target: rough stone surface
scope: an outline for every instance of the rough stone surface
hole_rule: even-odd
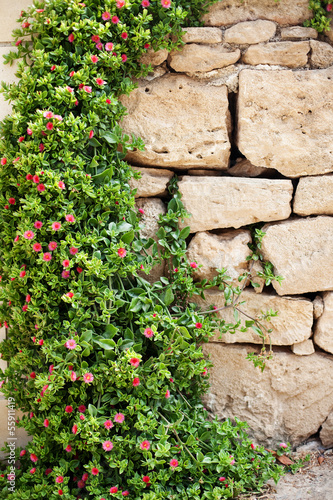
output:
[[[281,39],[284,40],[297,40],[305,38],[310,38],[315,39],[318,37],[318,33],[316,29],[308,27],[296,26],[291,26],[293,27],[282,28],[281,31]]]
[[[301,67],[307,64],[308,59],[307,55],[310,49],[309,42],[305,41],[301,42],[275,42],[264,44],[259,44],[250,46],[242,57],[243,62],[251,65],[268,64],[285,66],[291,68],[296,68]]]
[[[314,339],[315,344],[316,344],[324,350],[332,354],[333,354],[333,292],[325,292],[323,295],[324,309],[323,313],[317,321],[315,328]]]
[[[136,207],[144,210],[144,214],[141,219],[141,222],[144,227],[140,231],[140,237],[147,239],[152,238],[157,241],[156,233],[159,228],[158,222],[160,214],[166,214],[166,206],[159,198],[141,198],[136,201]],[[158,281],[160,277],[164,275],[165,263],[163,262],[160,264],[154,266],[148,275],[143,271],[138,274],[151,283]],[[151,256],[151,248],[147,251]]]
[[[157,66],[163,63],[167,58],[169,53],[168,53],[167,49],[161,49],[155,52],[155,51],[151,48],[147,50],[146,54],[143,54],[140,59],[140,63],[147,65],[151,64],[153,66]]]
[[[309,215],[321,215],[319,214],[333,215],[333,174],[329,174],[322,176],[313,176],[305,177],[300,179],[295,193],[293,210],[296,214],[304,216]]]
[[[211,279],[218,274],[215,269],[227,268],[228,274],[236,285],[239,285],[238,277],[248,269],[249,263],[245,258],[251,254],[248,244],[252,241],[250,231],[240,230],[228,231],[222,234],[218,235],[202,232],[197,233],[191,241],[188,247],[187,258],[191,261],[196,261],[200,267],[195,270],[194,277],[196,280]]]
[[[247,421],[253,435],[259,442],[272,447],[282,441],[297,445],[317,431],[333,408],[333,358],[325,354],[315,353],[310,356],[295,356],[278,348],[274,348],[274,359],[268,362],[263,373],[246,359],[246,354],[257,350],[252,346],[226,345],[219,343],[211,343],[204,345],[205,353],[210,354],[214,367],[211,371],[211,391],[205,398],[205,406],[219,418],[234,417]]]
[[[125,133],[141,136],[147,148],[142,152],[136,151],[128,154],[127,159],[131,163],[149,166],[155,166],[181,168],[201,168],[226,169],[228,165],[230,146],[228,135],[228,130],[230,126],[230,116],[228,108],[227,87],[214,88],[181,75],[169,74],[148,83],[141,84],[128,96],[121,99],[128,111],[128,115],[123,119],[122,123]]]
[[[263,237],[261,250],[264,259],[273,263],[275,275],[281,275],[284,279],[280,285],[273,280],[273,286],[279,295],[305,293],[329,290],[333,290],[333,217],[320,216],[315,218],[293,219],[283,222],[264,226],[262,230],[267,234]]]
[[[252,164],[249,160],[245,159],[240,159],[242,160],[236,162],[234,166],[228,169],[228,174],[233,176],[240,177],[257,177],[261,176],[261,175],[265,177],[272,176],[276,174],[276,170],[272,169],[268,169],[264,167],[258,167]]]
[[[5,81],[6,83],[10,83],[17,82],[18,78],[14,75],[17,70],[17,61],[14,62],[13,66],[3,64],[3,56],[9,53],[14,48],[10,47],[0,47],[0,82]],[[1,92],[0,94],[0,120],[3,120],[5,116],[11,113],[11,106],[8,101],[5,101],[4,96]],[[1,15],[1,23],[3,19]]]
[[[238,106],[238,146],[240,150],[253,164],[258,166],[274,168],[287,177],[297,177],[307,175],[316,175],[333,171],[333,156],[332,141],[333,137],[331,124],[333,116],[333,68],[328,69],[308,71],[273,71],[245,70],[241,71],[239,76],[240,80]]]
[[[323,422],[322,428],[319,435],[323,445],[327,447],[333,447],[333,410],[329,415],[324,423]]]
[[[278,315],[271,318],[270,322],[264,321],[262,323],[267,330],[272,328],[272,332],[266,335],[265,342],[269,344],[269,336],[270,334],[272,345],[283,346],[291,345],[309,339],[312,333],[311,329],[313,322],[313,307],[311,301],[303,299],[296,299],[289,297],[279,297],[275,295],[265,293],[257,294],[252,290],[245,289],[238,300],[238,302],[246,302],[237,307],[242,311],[253,318],[257,318],[269,310],[278,311]],[[263,340],[260,336],[250,329],[246,332],[236,332],[235,334],[225,333],[219,341],[227,343],[237,343],[244,342],[258,344],[262,344]],[[224,306],[225,302],[224,293],[218,290],[211,289],[205,292],[206,302],[201,299],[195,301],[207,310],[209,305],[215,305],[219,308]],[[216,313],[228,323],[235,323],[232,307],[222,310]],[[250,319],[244,315],[240,314],[241,324],[245,327],[245,321]],[[217,341],[219,334],[212,340]]]
[[[250,271],[251,281],[255,283],[260,286],[252,287],[256,294],[257,293],[262,293],[263,290],[265,285],[265,279],[259,276],[258,275],[259,272],[263,272],[264,270],[260,262],[261,261],[252,261],[252,265],[250,269]],[[250,279],[248,282],[248,287],[250,284]]]
[[[324,302],[322,297],[318,295],[315,298],[313,301],[314,315],[314,319],[318,319],[323,313],[324,309]]]
[[[225,43],[237,44],[256,44],[261,42],[265,42],[275,35],[276,31],[276,24],[270,21],[260,20],[255,21],[251,21],[238,23],[233,26],[225,31],[224,38]]]
[[[308,0],[293,0],[292,7],[290,0],[281,0],[277,2],[273,0],[224,0],[211,6],[208,13],[203,18],[205,25],[210,26],[221,26],[230,25],[239,22],[260,19],[267,19],[284,25],[291,24],[299,24],[313,16],[309,8]]]
[[[7,442],[9,437],[7,427],[8,429],[8,417],[7,400],[3,399],[0,394],[0,450],[6,440]],[[17,447],[24,447],[32,438],[28,436],[26,431],[22,428],[16,427],[15,436],[17,439],[15,442]],[[16,411],[15,417],[20,419],[23,413]],[[0,460],[6,457],[4,453],[0,451]]]
[[[137,189],[136,198],[143,197],[153,197],[158,195],[162,196],[166,194],[166,188],[169,181],[170,181],[174,174],[172,171],[164,169],[158,169],[138,167],[133,167],[133,170],[137,171],[141,173],[141,178],[137,180],[132,178],[129,183],[132,189]]]
[[[20,26],[16,21],[19,17],[21,11],[26,9],[31,6],[32,3],[31,0],[17,0],[11,3],[6,0],[0,0],[0,9],[1,13],[0,22],[0,43],[13,41],[12,35],[12,31]],[[1,60],[2,63],[2,57]]]
[[[251,179],[243,178],[217,177],[210,177],[203,180],[202,177],[184,176],[179,183],[179,189],[183,196],[182,200],[186,209],[192,216],[182,226],[191,226],[191,232],[195,232],[228,227],[238,228],[245,225],[261,221],[278,220],[287,219],[290,214],[290,202],[292,194],[292,184],[290,180]]]
[[[333,65],[333,48],[330,44],[323,42],[311,40],[310,43],[311,50],[310,63],[312,68],[326,68]]]
[[[197,71],[206,72],[216,69],[225,67],[233,64],[239,60],[241,54],[239,49],[233,50],[228,49],[222,45],[215,46],[193,44],[185,45],[180,51],[176,51],[171,52],[168,60],[171,68],[178,72],[188,72],[192,73]]]
[[[235,65],[232,65],[222,68],[208,72],[201,72],[187,73],[188,76],[194,79],[207,82],[207,85],[211,86],[220,87],[226,85],[229,92],[238,92],[238,76],[241,69],[246,66],[239,64]]]
[[[315,352],[314,345],[312,339],[309,339],[302,342],[294,344],[291,347],[292,352],[296,355],[300,356],[304,356],[313,354]]]
[[[0,328],[0,342],[2,342],[6,337],[6,329],[4,328]],[[0,359],[0,368],[1,370],[5,370],[7,366],[7,363],[2,359]],[[1,391],[0,393],[0,398],[1,396]]]
[[[223,37],[221,29],[217,28],[205,27],[188,27],[183,29],[184,33],[182,38],[183,42],[188,43],[196,43],[211,44],[218,43],[222,42]]]

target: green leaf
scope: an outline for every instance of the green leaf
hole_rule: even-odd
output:
[[[186,239],[189,236],[190,232],[190,227],[186,227],[184,228],[180,231],[180,235],[178,236],[182,239]]]
[[[119,140],[118,136],[110,131],[102,131],[104,132],[100,132],[100,137],[104,138],[109,144],[115,144],[119,142]]]
[[[94,340],[95,343],[101,347],[106,350],[112,350],[115,348],[116,344],[113,340],[109,339],[106,339],[102,340]]]
[[[89,414],[93,417],[96,417],[97,415],[97,409],[94,405],[90,404],[88,406],[88,410]]]
[[[118,332],[118,328],[111,324],[110,324],[106,326],[104,336],[105,338],[109,339],[113,338],[114,335]]]
[[[134,230],[132,230],[128,232],[121,236],[121,240],[126,244],[128,244],[132,242],[134,238],[135,234],[134,235]]]
[[[95,183],[95,184],[99,185],[107,182],[107,180],[111,180],[112,178],[113,172],[113,168],[112,166],[110,167],[99,174],[92,176],[92,178]]]
[[[172,303],[174,299],[174,295],[171,289],[172,288],[167,288],[166,293],[165,291],[164,302],[166,306],[168,306]]]

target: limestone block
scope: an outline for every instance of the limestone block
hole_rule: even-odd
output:
[[[333,445],[333,412],[331,412],[323,424],[319,435],[323,445],[326,447],[332,447]]]
[[[288,218],[290,214],[290,202],[292,194],[292,184],[290,180],[278,180],[220,177],[210,177],[203,180],[202,177],[184,176],[179,183],[179,188],[183,197],[182,201],[186,209],[192,216],[182,226],[191,226],[191,232],[204,231],[214,229],[231,227],[236,228],[259,221],[280,220]]]
[[[274,359],[268,362],[263,373],[245,358],[248,352],[260,351],[252,346],[226,345],[219,343],[204,344],[204,353],[210,354],[214,367],[211,371],[211,391],[205,398],[205,406],[220,419],[237,417],[247,422],[253,436],[261,443],[272,447],[282,441],[297,445],[318,431],[333,407],[333,358],[321,353],[315,353],[310,356],[296,356],[278,348],[274,348]]]
[[[8,415],[7,400],[3,399],[2,400],[0,396],[0,450],[6,441],[8,442],[8,437],[15,437],[17,438],[15,442],[17,447],[24,447],[31,439],[23,428],[16,427],[15,432],[15,436],[9,436],[8,427]],[[19,418],[22,414],[18,411],[16,411],[16,418]],[[4,458],[4,453],[0,451],[0,459]]]
[[[333,155],[332,142],[333,136],[331,124],[333,117],[333,68],[320,70],[306,71],[292,71],[288,70],[278,71],[242,70],[239,76],[238,121],[238,147],[247,159],[257,166],[274,168],[287,177],[297,177],[307,175],[316,175],[333,171]]]
[[[301,42],[275,42],[264,44],[265,43],[250,46],[244,54],[242,58],[242,61],[247,64],[254,65],[265,64],[285,66],[291,68],[296,68],[301,67],[307,64],[308,59],[307,55],[310,49],[309,42],[305,41]]]
[[[281,31],[281,39],[284,40],[297,40],[305,38],[310,38],[315,39],[318,37],[318,33],[316,29],[307,27],[297,26],[291,26],[293,27],[282,28]]]
[[[238,277],[248,270],[249,263],[245,258],[251,254],[248,245],[252,240],[250,231],[237,230],[235,231],[228,231],[222,234],[218,235],[202,232],[197,233],[191,241],[188,247],[187,256],[190,262],[193,261],[197,262],[200,267],[195,270],[194,277],[196,280],[211,279],[218,274],[215,269],[227,268],[228,274],[236,285],[234,286],[239,286]]]
[[[231,51],[231,50],[222,45],[212,45],[214,46],[194,44],[195,43],[184,46],[180,51],[176,50],[170,53],[169,62],[171,68],[178,72],[187,72],[191,73],[199,71],[204,72],[210,71],[214,69],[222,68],[233,64],[239,60],[241,54],[239,49]]]
[[[0,344],[6,337],[6,329],[4,328],[0,328]],[[4,371],[6,369],[7,365],[7,364],[4,360],[0,359],[0,369]]]
[[[303,216],[308,215],[321,215],[319,214],[333,215],[333,174],[329,174],[322,176],[313,176],[305,177],[300,179],[295,193],[293,210],[295,213]]]
[[[124,117],[122,123],[125,133],[142,137],[146,147],[144,152],[136,151],[128,153],[127,160],[131,163],[149,166],[171,167],[184,169],[199,168],[227,169],[231,145],[228,136],[230,124],[230,116],[228,108],[227,87],[214,88],[181,75],[169,74],[151,82],[142,84],[128,96],[123,96],[121,100],[128,110],[128,116]]]
[[[193,176],[211,176],[215,177],[219,174],[215,171],[217,170],[198,169],[191,169],[188,171],[188,175]]]
[[[233,176],[240,177],[257,177],[263,175],[264,177],[276,175],[276,171],[273,169],[268,169],[264,167],[258,167],[252,164],[249,160],[245,159],[240,159],[240,161],[236,161],[236,164],[232,167],[228,169],[228,174]]]
[[[21,24],[16,22],[20,15],[21,11],[26,9],[33,4],[31,0],[17,0],[11,3],[6,0],[0,0],[0,9],[1,13],[0,20],[0,43],[7,42],[12,42],[12,31],[19,28]]]
[[[254,287],[253,290],[257,293],[262,293],[263,289],[265,285],[265,279],[259,276],[258,275],[259,271],[261,273],[263,272],[263,268],[260,262],[261,261],[252,261],[250,271],[251,281],[259,285],[259,286]],[[250,284],[250,280],[248,284],[249,286]]]
[[[300,356],[304,356],[313,354],[315,351],[313,341],[309,339],[302,342],[294,344],[291,347],[292,352],[296,355]]]
[[[141,218],[142,229],[140,231],[140,237],[147,239],[152,238],[156,241],[158,240],[156,233],[159,228],[158,222],[160,214],[166,214],[166,206],[159,198],[142,198],[136,200],[136,207],[139,209],[143,209],[144,213]],[[158,281],[160,277],[164,275],[165,262],[154,266],[148,275],[143,271],[138,274],[151,283]],[[147,252],[151,255],[152,251],[150,248]]]
[[[129,183],[132,189],[138,189],[135,196],[136,198],[143,197],[152,197],[166,194],[166,189],[167,185],[173,176],[174,174],[172,171],[164,169],[158,169],[138,167],[132,167],[132,169],[141,173],[141,179],[135,180],[137,179],[132,178]]]
[[[271,339],[272,345],[284,346],[294,344],[309,339],[312,333],[311,329],[313,322],[313,306],[310,300],[302,299],[295,299],[291,297],[281,297],[266,293],[256,294],[253,290],[245,289],[236,303],[246,301],[237,307],[249,316],[239,314],[242,326],[245,326],[245,321],[249,319],[248,317],[257,318],[267,311],[271,310],[278,311],[278,315],[272,318],[268,321],[261,322],[266,331],[265,343],[269,344],[269,334]],[[222,339],[218,339],[219,333],[212,340],[228,343],[237,343],[244,342],[258,344],[262,344],[263,340],[260,336],[250,329],[246,332],[237,332],[234,334],[227,333],[222,335]],[[206,302],[201,299],[196,299],[197,303],[207,311],[209,305],[214,305],[218,308],[224,307],[225,303],[224,293],[218,290],[210,289],[205,292]],[[226,321],[226,323],[235,323],[232,307],[217,312],[218,316]],[[270,334],[266,333],[269,328],[273,330]]]
[[[317,295],[313,301],[314,315],[314,319],[318,319],[323,313],[324,309],[324,302],[322,297],[318,295]]]
[[[261,250],[264,259],[272,262],[275,274],[284,278],[280,286],[277,282],[273,282],[273,286],[279,295],[305,293],[329,290],[333,290],[333,217],[320,216],[315,218],[293,219],[279,223],[266,225],[261,229],[267,234],[263,237]]]
[[[323,42],[311,40],[310,45],[311,49],[310,62],[312,68],[326,68],[333,65],[333,48],[330,44]]]
[[[168,52],[167,49],[161,49],[155,52],[151,47],[150,49],[148,49],[146,53],[141,56],[140,61],[143,64],[147,65],[151,64],[153,66],[157,66],[161,64],[166,60],[168,56]]]
[[[258,20],[254,21],[243,22],[236,24],[230,28],[226,30],[224,36],[224,40],[226,43],[237,44],[256,44],[261,42],[265,42],[275,35],[276,31],[276,26],[274,22],[262,20]]]
[[[6,83],[10,83],[17,82],[18,78],[15,75],[17,69],[17,65],[16,60],[13,66],[3,64],[4,60],[3,59],[3,55],[8,54],[14,48],[10,47],[0,47],[0,82],[5,81]],[[6,102],[2,93],[0,93],[0,120],[3,120],[5,116],[11,113],[11,106],[7,100]],[[2,21],[2,17],[0,15],[0,25]]]
[[[322,314],[317,321],[315,328],[314,339],[315,344],[316,344],[324,350],[332,354],[333,354],[333,292],[326,292],[323,294],[324,310]]]
[[[238,22],[260,19],[267,19],[284,25],[291,24],[300,24],[307,19],[311,18],[312,14],[309,8],[308,0],[281,0],[277,2],[274,0],[224,0],[211,6],[208,13],[202,18],[206,26],[224,26],[234,24]]]
[[[223,37],[222,32],[219,28],[201,27],[188,27],[183,29],[184,33],[182,38],[183,42],[188,43],[196,43],[211,44],[218,43],[222,42]]]

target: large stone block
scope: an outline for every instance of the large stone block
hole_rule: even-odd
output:
[[[310,50],[310,44],[306,41],[301,42],[274,42],[265,44],[263,43],[250,46],[242,57],[242,61],[247,64],[256,65],[264,64],[285,66],[291,68],[298,68],[306,65],[308,61],[308,57],[307,55]]]
[[[241,54],[239,49],[231,50],[222,45],[215,45],[211,46],[207,45],[201,45],[192,43],[184,46],[180,51],[176,50],[171,53],[168,60],[171,67],[173,69],[177,72],[185,72],[189,73],[200,72],[207,72],[234,64],[239,60]]]
[[[158,169],[139,167],[132,167],[132,169],[141,173],[141,179],[136,179],[132,178],[129,183],[132,189],[137,189],[135,196],[136,198],[145,197],[151,197],[165,195],[168,182],[170,181],[174,174],[172,171],[164,169]]]
[[[245,359],[247,354],[254,351],[260,352],[253,346],[226,345],[219,343],[204,345],[204,353],[210,354],[214,367],[211,371],[211,391],[205,398],[206,407],[220,418],[232,418],[236,415],[239,419],[247,421],[253,436],[262,444],[273,446],[282,441],[289,441],[295,446],[317,432],[333,408],[333,358],[320,352],[307,356],[296,356],[278,348],[274,348],[274,359],[268,362],[263,372],[253,366],[251,362]]]
[[[12,35],[12,31],[20,27],[21,23],[16,22],[20,16],[21,11],[26,9],[33,4],[31,0],[16,0],[12,3],[7,0],[0,0],[0,10],[1,14],[0,19],[0,43],[13,41]]]
[[[11,83],[19,81],[15,74],[17,69],[17,65],[16,61],[11,67],[9,64],[4,64],[3,56],[9,53],[14,48],[8,47],[0,47],[0,82],[3,81],[7,83]],[[6,102],[2,93],[0,93],[0,120],[3,120],[5,116],[11,113],[11,106],[7,100]]]
[[[281,297],[266,293],[256,294],[254,290],[245,289],[236,303],[245,301],[245,303],[236,307],[245,314],[239,313],[239,317],[241,320],[241,326],[245,326],[245,322],[249,317],[258,318],[267,311],[271,310],[279,312],[276,317],[272,317],[270,321],[261,321],[263,328],[263,332],[266,336],[265,341],[268,345],[271,338],[272,345],[285,346],[301,342],[310,338],[312,333],[313,315],[313,306],[311,301],[303,299],[296,299],[289,297]],[[263,340],[260,336],[250,329],[246,332],[236,332],[235,334],[225,333],[220,340],[218,333],[212,340],[228,343],[238,343],[243,342],[247,343],[262,344]],[[206,302],[201,299],[196,299],[200,306],[207,310],[210,305],[214,305],[218,308],[223,308],[225,304],[224,293],[218,290],[212,289],[205,292]],[[217,312],[218,316],[226,321],[226,323],[235,323],[232,307]],[[268,335],[267,330],[272,328],[273,331]]]
[[[310,63],[312,68],[326,68],[333,65],[333,48],[330,44],[323,42],[310,40],[310,44],[311,48],[311,52]]]
[[[322,314],[317,321],[315,328],[314,340],[315,344],[316,344],[324,350],[332,354],[333,354],[333,292],[325,292],[323,295],[324,306],[324,310]]]
[[[333,447],[333,410],[329,415],[325,422],[323,423],[322,428],[320,432],[320,438],[324,446],[329,447]]]
[[[188,43],[196,43],[211,44],[223,42],[222,41],[223,38],[221,29],[217,28],[203,27],[189,27],[183,29],[184,33],[182,38],[183,42]]]
[[[316,39],[318,36],[318,32],[313,28],[298,26],[291,26],[293,27],[282,28],[281,31],[281,39],[284,40],[297,40],[307,38]]]
[[[169,74],[150,82],[141,83],[128,97],[122,97],[122,101],[128,110],[128,115],[122,120],[122,125],[126,133],[142,137],[146,146],[145,151],[130,152],[126,158],[131,162],[139,165],[183,168],[202,168],[227,169],[230,151],[230,144],[228,136],[230,125],[227,90],[225,86],[216,88],[180,75]]]
[[[267,19],[284,25],[293,24],[300,24],[307,19],[311,18],[312,14],[309,8],[308,0],[280,0],[277,2],[274,0],[224,0],[212,5],[209,9],[209,13],[204,16],[203,19],[206,26],[222,26],[234,24],[238,22],[260,19]]]
[[[333,117],[333,68],[309,71],[295,71],[285,70],[277,71],[243,70],[239,74],[238,124],[238,146],[241,152],[255,165],[265,167],[275,168],[285,176],[294,177],[327,173],[333,170],[333,151],[332,147],[333,133],[331,125]]]
[[[320,216],[315,218],[297,219],[292,219],[288,221],[264,226],[263,231],[267,232],[263,238],[261,251],[265,260],[272,262],[275,274],[284,278],[281,285],[273,281],[273,286],[279,295],[304,293],[320,291],[333,290],[333,217],[325,216]]]
[[[333,174],[328,174],[324,176],[313,176],[305,177],[300,179],[295,193],[293,210],[296,214],[304,216],[309,215],[333,215]]]
[[[228,274],[237,285],[239,285],[238,278],[243,273],[248,270],[249,263],[246,259],[251,253],[248,245],[252,240],[250,231],[237,230],[235,231],[228,231],[222,234],[218,235],[202,232],[197,233],[191,241],[188,247],[187,256],[190,261],[196,261],[200,267],[195,270],[194,274],[194,278],[198,280],[206,279],[210,280],[217,275],[216,269],[227,268]]]
[[[276,31],[276,24],[270,21],[260,20],[256,21],[251,21],[239,23],[226,30],[224,36],[224,40],[226,43],[243,44],[256,44],[261,42],[265,42],[275,35]]]
[[[183,227],[187,225],[191,227],[191,232],[195,232],[228,227],[238,228],[245,225],[261,221],[280,220],[289,218],[290,212],[290,203],[292,195],[292,184],[290,180],[253,179],[247,178],[212,177],[205,178],[185,175],[179,183],[179,188],[182,195],[182,200],[186,209],[192,216],[184,222]]]

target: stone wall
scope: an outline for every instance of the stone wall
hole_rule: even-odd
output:
[[[122,98],[130,114],[122,121],[126,132],[141,136],[146,144],[145,152],[133,151],[127,160],[142,172],[142,180],[132,182],[137,191],[137,205],[144,210],[145,235],[156,233],[158,214],[165,210],[166,188],[173,175],[181,176],[179,185],[185,206],[192,215],[185,223],[191,227],[191,239],[188,250],[189,258],[203,265],[196,271],[196,279],[211,278],[216,274],[216,268],[226,267],[233,281],[248,268],[250,235],[249,224],[264,223],[263,256],[273,264],[275,273],[284,276],[283,283],[265,287],[262,279],[256,278],[259,288],[246,287],[242,296],[246,302],[241,308],[251,316],[270,309],[279,310],[279,315],[271,320],[274,358],[262,373],[244,358],[248,352],[259,351],[261,339],[252,332],[216,337],[204,347],[214,364],[211,375],[212,387],[206,399],[207,408],[222,418],[236,416],[247,421],[257,442],[273,445],[280,441],[288,441],[296,445],[319,431],[325,446],[333,445],[333,175],[333,46],[329,38],[301,25],[311,15],[307,0],[224,0],[212,7],[205,17],[205,27],[188,29],[184,36],[185,44],[181,51],[149,53],[144,58],[145,63],[151,62],[155,69],[129,97]],[[1,19],[0,54],[8,51],[13,20],[30,1],[19,0]],[[220,291],[212,290],[206,295],[209,303],[223,306],[224,300]],[[15,69],[0,65],[0,79],[13,82]],[[0,95],[0,118],[10,111]],[[152,280],[163,274],[162,267],[153,271]],[[6,431],[1,428],[0,444],[6,439]],[[5,408],[0,407],[0,424],[4,418]],[[229,311],[222,311],[223,318],[228,319]],[[0,8],[9,2],[0,0]],[[261,270],[257,263],[252,272]]]

